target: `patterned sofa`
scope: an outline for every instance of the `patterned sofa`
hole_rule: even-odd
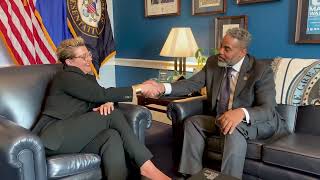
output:
[[[320,60],[312,59],[300,59],[276,58],[271,63],[275,74],[277,110],[287,122],[290,134],[275,140],[255,141],[249,141],[245,163],[243,179],[297,179],[301,180],[306,179],[320,179],[320,105],[320,87]],[[178,164],[181,151],[181,144],[183,135],[182,126],[185,119],[193,115],[206,113],[206,99],[202,97],[196,98],[180,100],[169,104],[167,114],[172,121],[174,142],[174,156],[175,165]],[[207,146],[204,155],[204,165],[213,168],[218,168],[222,157],[222,153],[223,142],[221,137],[214,136],[207,139]]]

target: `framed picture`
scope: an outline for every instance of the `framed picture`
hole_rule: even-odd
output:
[[[192,0],[192,15],[207,15],[214,14],[225,13],[226,9],[226,0]]]
[[[298,43],[320,43],[320,13],[319,15],[320,7],[320,0],[297,0],[298,3],[297,8],[296,28],[295,37],[295,42]]]
[[[238,16],[225,16],[217,17],[215,20],[215,48],[219,48],[221,43],[221,41],[226,33],[229,29],[237,27],[240,28],[247,29],[247,23],[248,19],[246,15],[242,15]]]
[[[176,15],[180,15],[180,6],[181,0],[145,0],[145,17],[152,17],[165,16]]]
[[[276,1],[280,1],[278,0],[236,0],[237,2],[237,4],[247,4],[254,3],[267,2]]]

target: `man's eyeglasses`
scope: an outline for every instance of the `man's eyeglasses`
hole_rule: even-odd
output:
[[[75,58],[79,58],[85,60],[89,58],[92,58],[92,54],[89,50],[88,53],[83,54],[85,55],[77,56],[73,57],[73,60]]]

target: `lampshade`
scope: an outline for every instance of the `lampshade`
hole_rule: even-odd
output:
[[[172,57],[193,57],[198,48],[197,44],[192,33],[191,28],[183,27],[179,27],[181,28],[172,28],[160,53],[161,56]]]

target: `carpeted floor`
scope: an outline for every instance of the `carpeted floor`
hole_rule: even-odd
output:
[[[154,156],[152,160],[158,168],[164,172],[166,174],[171,177],[175,177],[176,175],[173,168],[172,153],[172,132],[171,125],[170,125],[156,121],[153,121],[152,124],[151,128],[149,128],[146,132],[146,145],[153,154]]]

